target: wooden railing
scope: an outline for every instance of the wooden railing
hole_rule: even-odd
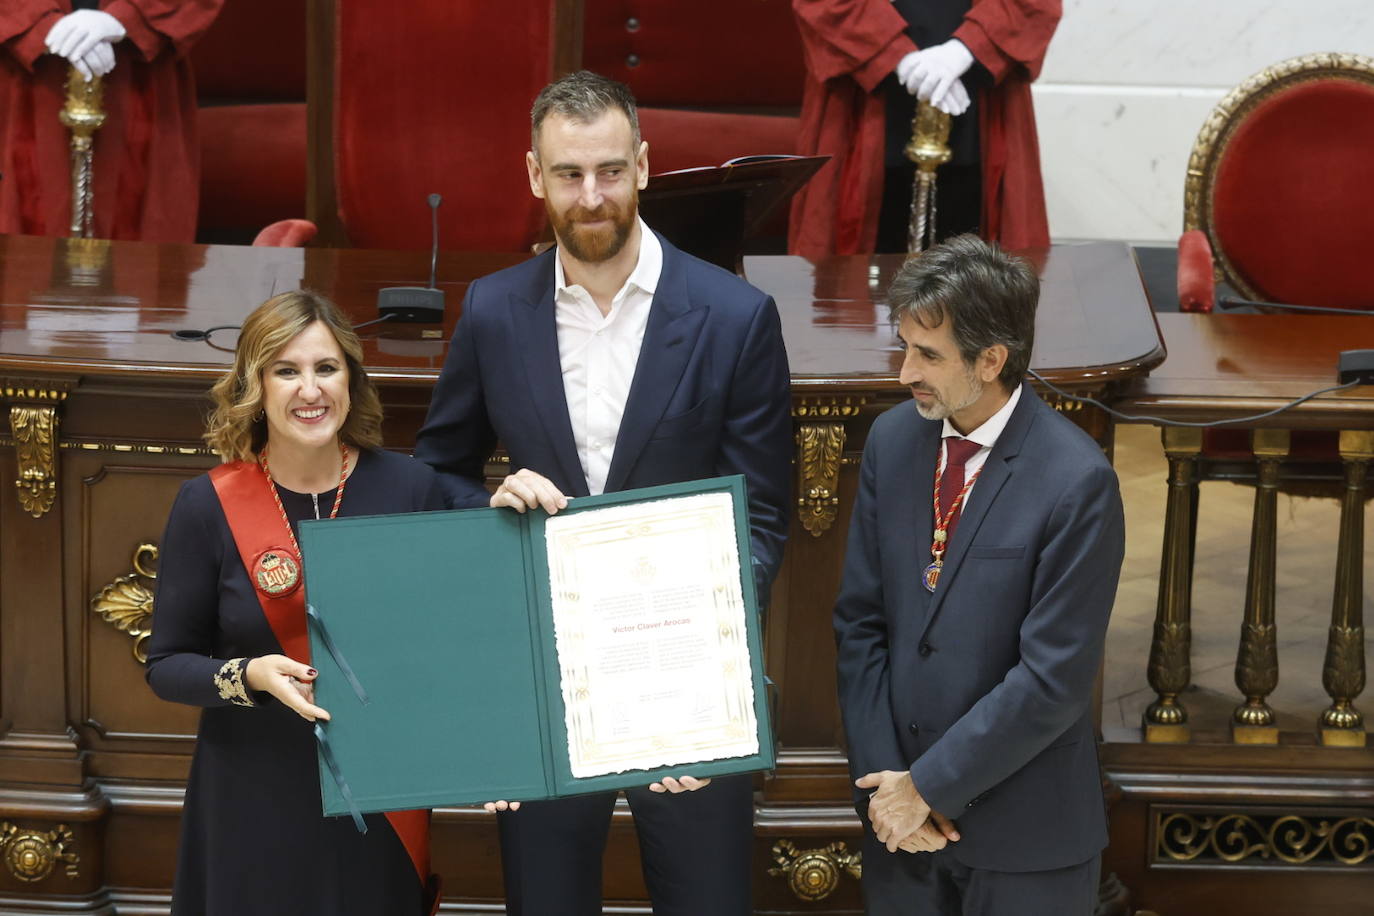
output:
[[[1108,658],[1109,672],[1144,667],[1153,700],[1141,715],[1141,728],[1110,729],[1101,751],[1105,775],[1116,788],[1103,867],[1117,874],[1139,908],[1214,916],[1286,916],[1291,913],[1354,912],[1374,891],[1374,753],[1357,703],[1365,684],[1363,543],[1374,456],[1374,386],[1331,392],[1265,418],[1255,417],[1336,382],[1337,354],[1374,336],[1374,317],[1160,314],[1156,316],[1169,357],[1147,377],[1124,385],[1113,407],[1159,429],[1168,468],[1155,618],[1149,641]],[[1235,692],[1222,688],[1220,708],[1206,669],[1194,672],[1194,564],[1198,567],[1197,662],[1211,666],[1218,620],[1235,637]],[[1328,596],[1331,610],[1322,674],[1309,665],[1322,650],[1320,637],[1303,641],[1287,583],[1301,579],[1321,615]],[[1304,529],[1302,545],[1289,544],[1287,523],[1279,518],[1279,494],[1321,495],[1324,529]],[[1238,480],[1252,486],[1253,510],[1233,512],[1235,494],[1198,486],[1204,480]],[[1246,432],[1221,452],[1201,426],[1176,426],[1175,422],[1225,426]],[[1215,586],[1238,588],[1244,575],[1244,597],[1219,616],[1211,606]],[[1223,570],[1214,567],[1218,539],[1236,541]]]
[[[1168,464],[1168,495],[1157,609],[1146,676],[1157,697],[1143,715],[1143,736],[1148,743],[1187,743],[1190,738],[1188,711],[1180,696],[1190,685],[1192,579],[1196,527],[1199,522],[1199,465],[1204,460],[1202,430],[1195,427],[1164,427],[1162,437]],[[1362,715],[1353,704],[1365,686],[1363,581],[1365,490],[1374,453],[1374,430],[1350,430],[1334,433],[1332,472],[1340,482],[1340,519],[1331,617],[1322,680],[1332,705],[1313,717],[1322,745],[1342,747],[1364,746],[1367,738]],[[1277,520],[1277,501],[1284,461],[1289,456],[1291,435],[1288,429],[1261,428],[1250,431],[1255,490],[1244,607],[1234,675],[1241,700],[1232,717],[1231,736],[1237,744],[1278,744],[1279,734],[1268,698],[1279,684],[1278,623],[1275,616]]]

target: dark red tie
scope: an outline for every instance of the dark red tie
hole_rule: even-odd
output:
[[[950,511],[950,507],[964,486],[965,480],[965,466],[968,460],[982,448],[979,443],[956,436],[945,437],[946,463],[941,480],[939,495],[940,513],[942,518]],[[962,503],[948,523],[947,534],[947,545],[952,538],[963,508]]]

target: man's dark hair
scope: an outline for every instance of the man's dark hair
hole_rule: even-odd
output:
[[[542,124],[550,114],[556,114],[583,123],[590,123],[609,110],[617,109],[624,113],[631,128],[633,149],[638,152],[641,140],[636,102],[627,85],[586,70],[581,70],[550,83],[538,95],[531,109],[531,149],[537,158],[539,154],[538,140]]]
[[[894,324],[909,315],[924,328],[936,328],[948,318],[952,323],[951,330],[964,363],[971,366],[983,350],[997,343],[1006,346],[1009,355],[998,379],[1009,392],[1021,383],[1028,369],[1034,338],[1035,315],[1039,294],[1039,277],[1027,262],[970,233],[955,237],[904,262],[887,292],[891,319]]]

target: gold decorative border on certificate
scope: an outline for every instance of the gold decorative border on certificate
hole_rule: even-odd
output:
[[[552,598],[569,744],[569,759],[575,776],[589,776],[757,753],[757,735],[752,674],[748,661],[747,631],[732,499],[728,493],[707,493],[592,511],[610,513],[606,521],[575,525],[576,515],[546,529]],[[642,737],[610,742],[597,741],[591,696],[592,676],[583,649],[587,628],[581,619],[587,587],[573,558],[579,550],[696,529],[722,548],[711,558],[709,599],[716,609],[718,650],[723,660],[720,681],[728,724],[675,732],[671,741],[645,741]],[[752,742],[753,749],[719,754],[721,744]],[[652,519],[639,518],[627,521],[626,516],[652,511]]]

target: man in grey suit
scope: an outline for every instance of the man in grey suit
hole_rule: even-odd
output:
[[[1124,550],[1124,527],[1117,477],[1096,442],[1042,401],[1024,381],[1032,348],[1039,282],[1029,265],[972,236],[960,236],[906,263],[893,281],[888,302],[906,353],[900,377],[916,401],[888,410],[872,427],[864,453],[840,596],[835,609],[840,697],[859,812],[866,819],[863,887],[869,916],[920,914],[1087,916],[1093,912],[1106,825],[1090,705]]]

